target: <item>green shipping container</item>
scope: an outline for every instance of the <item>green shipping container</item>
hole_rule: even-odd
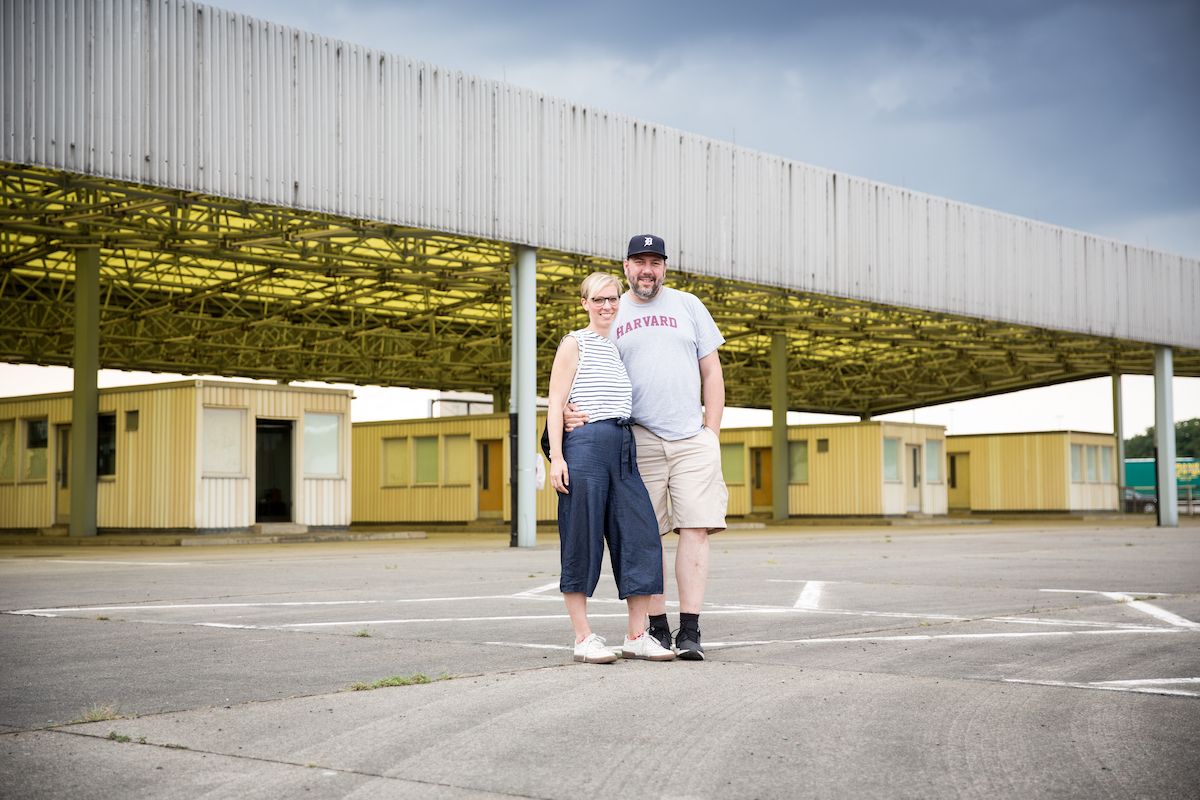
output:
[[[1125,478],[1127,486],[1133,488],[1143,495],[1155,496],[1154,459],[1140,458],[1138,459],[1125,459]],[[1200,459],[1192,458],[1176,458],[1177,487],[1193,487],[1193,495],[1200,486]]]

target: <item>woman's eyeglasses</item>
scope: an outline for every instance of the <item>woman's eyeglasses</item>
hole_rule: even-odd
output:
[[[610,296],[608,297],[592,297],[591,299],[592,303],[600,307],[607,305],[617,306],[619,301],[619,296]]]

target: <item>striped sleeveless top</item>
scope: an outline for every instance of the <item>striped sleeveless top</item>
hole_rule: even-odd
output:
[[[568,402],[575,403],[578,408],[588,413],[590,421],[628,417],[632,414],[632,386],[616,346],[608,339],[588,330],[579,330],[568,334],[576,338],[580,351],[580,362]]]

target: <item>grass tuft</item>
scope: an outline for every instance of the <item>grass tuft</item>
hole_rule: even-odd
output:
[[[367,638],[371,637],[371,634],[366,628],[355,633],[354,636]]]
[[[116,731],[111,731],[107,738],[111,740],[124,743],[130,741],[131,737],[124,735],[118,735]]]
[[[119,705],[114,707],[110,704],[104,704],[94,703],[90,708],[86,707],[80,709],[80,718],[75,722],[93,722],[110,720],[120,718],[122,709]]]
[[[446,680],[452,678],[444,669],[439,677],[432,679],[422,673],[416,673],[410,676],[394,676],[378,680],[373,683],[357,682],[350,687],[352,691],[363,691],[392,686],[402,686],[418,684],[425,684],[437,681]]]

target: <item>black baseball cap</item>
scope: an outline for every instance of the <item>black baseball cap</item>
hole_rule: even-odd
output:
[[[638,254],[649,253],[653,253],[659,255],[665,259],[667,258],[664,240],[660,237],[648,234],[632,236],[628,246],[627,257],[628,258]]]

